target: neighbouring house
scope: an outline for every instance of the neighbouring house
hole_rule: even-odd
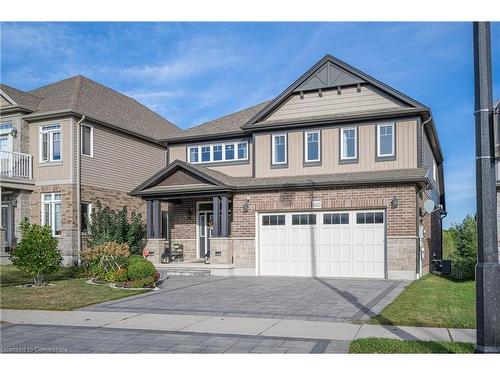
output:
[[[145,199],[149,250],[155,254],[153,258],[157,263],[166,246],[183,248],[184,262],[195,262],[207,258],[214,270],[224,270],[225,274],[414,279],[432,270],[433,260],[441,258],[441,221],[445,211],[443,157],[430,108],[328,54],[272,100],[163,138],[161,142],[168,150],[168,165],[134,189],[130,195]],[[167,206],[168,216],[161,212]]]
[[[500,252],[500,127],[500,98],[494,102],[493,107],[493,121],[495,140],[495,160],[496,182],[497,204],[497,236],[498,248]]]
[[[8,262],[8,252],[16,243],[20,236],[19,223],[25,216],[33,222],[50,225],[54,236],[58,237],[65,264],[71,264],[79,258],[79,251],[85,238],[86,224],[93,205],[98,201],[114,210],[126,206],[130,210],[145,213],[145,205],[142,199],[128,195],[133,188],[166,166],[166,147],[157,140],[172,137],[180,132],[179,128],[131,98],[81,76],[77,76],[26,92],[4,85],[0,85],[0,183],[1,209],[0,234],[0,255],[2,262]]]

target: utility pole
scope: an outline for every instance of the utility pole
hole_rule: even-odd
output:
[[[500,269],[497,238],[496,201],[496,190],[492,92],[491,54],[490,27],[489,22],[473,22],[475,90],[475,118],[476,140],[476,176],[478,247],[478,262],[476,268],[476,287],[477,341],[475,351],[479,353],[500,353]]]

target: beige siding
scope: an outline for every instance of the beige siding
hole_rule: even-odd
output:
[[[423,137],[422,141],[423,141],[422,149],[423,155],[422,159],[424,167],[430,168],[429,174],[432,180],[433,174],[432,169],[436,162],[431,146],[425,131],[423,133]],[[439,194],[438,194],[440,182],[439,179],[439,175],[436,171],[436,180],[434,183],[434,187],[435,188],[431,189],[432,199],[437,203],[439,203]]]
[[[224,173],[230,176],[239,177],[248,177],[252,176],[252,166],[251,162],[253,157],[253,153],[252,144],[250,140],[248,144],[249,159],[249,163],[239,164],[226,164],[218,165],[214,163],[209,165],[198,164],[202,166],[206,166],[211,169]],[[174,145],[169,147],[169,162],[171,163],[176,160],[187,161],[186,158],[187,154],[185,149],[189,146],[183,145]]]
[[[298,93],[291,96],[291,98],[265,120],[271,122],[273,121],[290,120],[298,118],[311,117],[318,117],[336,115],[346,113],[402,108],[402,105],[394,100],[387,97],[366,86],[362,86],[359,93],[355,87],[342,89],[340,96],[336,90],[325,90],[320,97],[317,91],[313,92],[305,93],[302,99]]]
[[[323,128],[321,132],[321,140],[322,161],[320,166],[304,166],[304,147],[303,130],[288,132],[288,168],[271,168],[271,134],[257,134],[255,138],[257,159],[255,166],[256,177],[267,177],[337,173],[355,172],[379,170],[413,168],[417,168],[417,155],[416,120],[409,120],[396,122],[396,161],[376,161],[376,123],[360,124],[358,128],[359,154],[359,162],[351,164],[339,164],[339,141],[340,127]]]
[[[81,174],[82,184],[91,186],[129,192],[135,188],[161,169],[165,167],[165,148],[113,130],[102,126],[93,124],[93,157],[82,155],[81,164]]]
[[[30,152],[33,156],[33,176],[37,185],[45,185],[49,183],[54,184],[61,184],[72,183],[73,179],[72,168],[73,159],[72,148],[72,144],[74,120],[70,118],[32,123],[29,126]],[[39,144],[40,140],[40,130],[43,125],[61,124],[61,160],[54,162],[40,162]]]

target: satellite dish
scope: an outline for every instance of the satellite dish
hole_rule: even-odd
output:
[[[425,213],[431,214],[435,209],[435,203],[431,200],[426,200],[424,203],[424,210],[427,212]]]

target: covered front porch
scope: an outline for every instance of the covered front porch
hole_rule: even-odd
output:
[[[233,217],[233,189],[210,171],[181,162],[176,161],[140,186],[131,194],[140,196],[146,201],[146,218],[147,240],[146,250],[149,254],[149,259],[158,265],[163,265],[167,268],[184,267],[188,264],[192,267],[216,269],[229,269],[228,265],[234,265],[233,244],[231,236],[231,225]],[[224,267],[213,267],[217,265],[227,265]]]

